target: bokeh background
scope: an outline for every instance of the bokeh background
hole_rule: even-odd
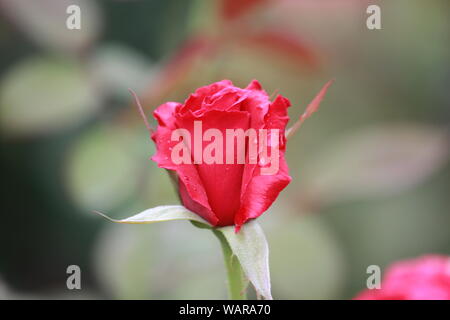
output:
[[[393,1],[331,0],[150,0],[146,1],[42,0],[0,0],[0,166],[1,170],[0,233],[0,299],[43,298],[226,299],[225,275],[218,241],[208,232],[181,221],[151,225],[114,225],[91,213],[98,209],[120,219],[154,206],[178,202],[166,173],[149,160],[155,149],[135,108],[127,88],[137,91],[149,115],[160,103],[170,100],[181,101],[198,86],[226,78],[242,87],[256,77],[270,94],[278,92],[292,100],[291,117],[295,120],[326,81],[336,79],[318,111],[288,144],[288,160],[293,180],[275,204],[260,220],[270,243],[273,296],[279,299],[349,299],[366,286],[366,267],[372,264],[384,267],[397,260],[429,253],[450,254],[450,179],[449,152],[450,94],[450,3],[446,0],[397,0]],[[82,290],[69,291],[66,287],[67,265],[78,264],[82,271]],[[382,30],[366,29],[367,5],[376,3],[381,7]],[[66,7],[77,3],[81,9],[81,30],[66,29]]]

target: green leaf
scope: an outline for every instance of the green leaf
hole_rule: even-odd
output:
[[[219,228],[218,230],[222,232],[233,252],[237,257],[246,275],[255,288],[256,292],[265,299],[272,299],[271,290],[269,264],[269,253],[268,244],[262,229],[258,223],[254,220],[243,225],[240,231],[236,233],[233,226]]]
[[[366,199],[376,197],[389,196],[412,188],[421,183],[446,164],[450,154],[449,141],[447,132],[441,128],[417,123],[390,123],[386,124],[369,126],[356,131],[352,130],[349,134],[338,138],[334,138],[330,145],[324,145],[323,149],[314,159],[311,164],[305,163],[303,181],[305,185],[302,190],[306,190],[315,197],[320,198],[320,202],[329,204],[361,198]]]
[[[19,62],[11,67],[8,73],[3,76],[0,83],[0,126],[2,131],[11,136],[33,136],[70,128],[82,123],[95,114],[100,107],[99,95],[94,89],[88,75],[79,63],[70,59],[51,57],[40,57],[36,56]]]
[[[134,141],[142,141],[136,133],[128,128],[123,128],[113,124],[100,124],[83,133],[70,147],[66,161],[65,173],[67,189],[71,196],[79,206],[85,209],[96,208],[101,211],[107,211],[115,209],[124,204],[137,192],[139,185],[140,168],[147,164],[147,159],[137,152]]]
[[[148,224],[158,222],[177,220],[186,220],[195,221],[202,224],[209,225],[209,223],[196,214],[188,210],[184,207],[179,205],[170,205],[168,206],[159,206],[154,208],[148,209],[142,212],[128,218],[121,220],[113,219],[100,212],[96,211],[95,212],[100,215],[113,222],[119,223],[130,224]]]
[[[140,92],[147,89],[149,83],[155,75],[155,70],[145,56],[139,54],[128,47],[115,44],[109,44],[101,47],[96,50],[89,61],[92,73],[99,82],[103,89],[113,96],[129,100],[130,96],[129,87],[136,91]]]

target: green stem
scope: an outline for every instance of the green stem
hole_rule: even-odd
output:
[[[214,233],[220,241],[224,257],[224,261],[227,273],[228,283],[228,292],[230,300],[246,300],[247,296],[246,291],[248,282],[245,278],[245,275],[243,271],[239,261],[232,251],[226,239],[223,234],[219,231],[213,230]]]

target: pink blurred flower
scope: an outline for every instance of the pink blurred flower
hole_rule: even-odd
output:
[[[355,297],[356,300],[450,300],[450,257],[437,255],[427,255],[415,259],[402,261],[394,263],[387,271],[381,285],[381,289],[370,289],[365,290]]]

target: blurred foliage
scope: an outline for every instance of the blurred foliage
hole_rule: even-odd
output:
[[[36,57],[16,65],[4,77],[1,85],[0,104],[1,128],[6,134],[17,135],[32,135],[38,133],[70,127],[73,123],[78,123],[92,115],[99,106],[92,88],[89,86],[89,82],[83,71],[80,64],[56,58],[40,58]]]
[[[332,77],[336,79],[318,113],[308,120],[288,146],[288,161],[293,181],[261,220],[270,244],[274,298],[311,299],[350,298],[365,286],[367,265],[377,264],[383,267],[398,259],[429,253],[450,254],[450,169],[449,162],[450,4],[445,0],[426,2],[418,0],[378,1],[382,10],[382,30],[368,31],[365,26],[367,1],[268,0],[237,8],[228,0],[152,1],[22,0],[0,0],[0,164],[1,172],[0,275],[0,298],[63,298],[212,299],[225,297],[225,276],[218,243],[209,233],[182,222],[143,226],[110,225],[89,212],[100,209],[119,219],[151,207],[178,202],[167,174],[148,159],[155,149],[134,107],[127,88],[137,91],[149,115],[158,104],[170,100],[181,101],[197,87],[226,77],[242,87],[256,77],[270,95],[278,91],[292,100],[291,117],[298,117],[319,88]],[[74,263],[82,268],[82,292],[71,292],[66,289],[66,267]],[[82,11],[82,30],[65,29],[67,4],[79,4]]]

